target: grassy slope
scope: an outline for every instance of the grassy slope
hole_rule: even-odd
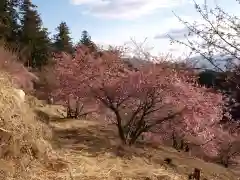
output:
[[[125,179],[148,180],[161,179],[182,180],[187,179],[187,175],[196,167],[202,169],[203,173],[202,180],[205,176],[208,180],[238,180],[237,176],[229,170],[215,164],[207,163],[199,159],[191,157],[186,154],[180,153],[171,148],[161,146],[155,147],[148,145],[144,147],[136,147],[124,150],[123,156],[116,156],[118,151],[116,131],[114,127],[109,126],[105,127],[96,121],[84,120],[71,120],[55,119],[55,121],[50,124],[53,128],[55,136],[54,146],[56,150],[64,154],[69,163],[71,168],[70,173],[73,180],[110,179]],[[40,109],[55,116],[59,111],[59,107],[42,106]],[[168,166],[164,163],[164,159],[168,157],[173,159],[173,166]],[[67,175],[59,173],[55,178],[60,179],[66,179]]]

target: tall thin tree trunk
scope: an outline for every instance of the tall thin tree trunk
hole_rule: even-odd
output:
[[[67,106],[67,118],[71,118],[71,110],[70,101],[70,97],[68,97]]]
[[[79,116],[79,112],[80,114],[79,109],[80,111],[79,105],[80,107],[80,101],[78,97],[77,96],[76,105],[76,106],[74,118],[77,119]]]
[[[118,121],[117,125],[118,131],[121,141],[125,144],[127,143],[126,140],[125,135],[121,122],[121,118],[119,114],[115,114],[117,115],[117,123]]]

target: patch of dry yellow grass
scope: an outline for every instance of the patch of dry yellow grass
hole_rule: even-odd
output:
[[[32,110],[27,103],[24,103],[19,106],[17,102],[17,98],[13,91],[13,86],[11,83],[11,79],[6,72],[0,72],[0,145],[0,180],[25,179],[47,179],[46,175],[49,174],[44,171],[53,171],[53,164],[58,162],[60,162],[58,154],[54,151],[49,143],[52,137],[52,133],[50,129],[45,125],[37,120],[35,115]],[[63,167],[65,163],[61,163]]]
[[[118,143],[116,143],[117,136],[116,135],[116,131],[114,127],[106,126],[102,126],[99,122],[80,120],[72,120],[62,120],[62,122],[53,123],[56,136],[56,142],[64,152],[71,165],[71,171],[73,179],[76,180],[93,179],[98,180],[112,180],[116,179],[129,180],[142,180],[156,180],[160,179],[171,180],[187,180],[188,174],[192,172],[194,168],[199,168],[203,171],[202,178],[206,178],[209,180],[237,180],[238,177],[231,171],[215,164],[205,162],[199,159],[193,158],[186,154],[180,153],[171,148],[161,146],[157,147],[149,146],[131,148],[125,151],[125,155],[121,157],[115,155],[118,150]],[[164,159],[168,157],[173,160],[173,166],[169,166],[164,163]]]

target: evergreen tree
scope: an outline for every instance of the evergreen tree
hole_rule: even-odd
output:
[[[82,30],[82,34],[81,38],[80,43],[86,46],[90,46],[92,44],[91,37],[85,29],[83,32]]]
[[[0,2],[0,38],[1,40],[6,38],[7,34],[9,34],[8,28],[9,26],[8,16],[7,9],[8,9],[7,0],[4,0]]]
[[[91,36],[89,34],[86,30],[82,31],[82,36],[80,42],[77,44],[80,45],[82,44],[88,47],[93,53],[94,50],[95,52],[97,48],[94,42],[91,40]]]
[[[73,52],[73,45],[71,40],[69,28],[66,23],[67,22],[61,22],[57,28],[58,29],[56,29],[58,33],[54,36],[54,47],[56,50],[57,51],[62,51],[72,54]]]
[[[18,23],[19,17],[17,12],[17,8],[19,8],[20,2],[20,0],[4,0],[0,1],[0,40],[4,40],[7,43],[12,45],[14,44],[16,45],[19,39],[18,40],[19,31],[19,27],[20,27]]]
[[[30,66],[34,68],[40,68],[44,65],[46,65],[48,60],[50,56],[49,48],[50,46],[50,40],[48,37],[48,33],[46,29],[42,27],[42,21],[36,9],[35,10],[36,6],[32,4],[30,0],[24,0],[22,4],[20,9],[21,15],[21,30],[20,39],[22,44],[22,48],[27,48],[28,53],[27,62],[25,62],[25,65]]]

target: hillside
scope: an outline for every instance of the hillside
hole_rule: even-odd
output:
[[[54,149],[64,155],[70,165],[70,170],[67,174],[59,173],[50,178],[62,179],[70,173],[73,180],[106,179],[127,179],[131,180],[135,179],[150,180],[160,179],[179,180],[187,180],[188,174],[192,172],[194,168],[198,168],[202,170],[203,174],[201,178],[202,179],[206,178],[210,180],[235,180],[239,179],[238,176],[231,171],[215,164],[205,162],[199,159],[191,157],[187,154],[181,153],[171,148],[154,144],[139,144],[131,148],[119,148],[117,141],[116,130],[112,125],[104,126],[96,121],[88,119],[75,120],[71,119],[63,119],[61,118],[65,111],[59,106],[36,106],[38,110],[42,111],[49,115],[53,119],[49,125],[53,128],[54,140],[53,145]],[[173,163],[171,165],[167,165],[164,161],[165,158],[171,158]],[[57,119],[57,113],[59,117]]]
[[[240,29],[238,16],[228,13],[217,5],[214,9],[205,0],[202,7],[196,2],[191,5],[204,21],[194,22],[182,20],[181,14],[172,14],[174,8],[189,9],[189,17],[197,20],[187,3],[175,3],[159,1],[122,1],[112,0],[98,2],[87,0],[81,2],[57,1],[47,5],[44,1],[16,0],[2,0],[0,11],[0,158],[0,180],[133,180],[240,180],[240,98],[239,35]],[[176,34],[176,38],[168,36],[170,42],[154,40],[165,38],[167,34]],[[164,36],[158,36],[159,31],[166,31]],[[167,8],[172,16],[167,15],[163,8]],[[164,16],[155,13],[164,11]],[[171,21],[173,17],[181,23]],[[180,29],[183,24],[186,29]],[[58,12],[62,12],[59,17]]]
[[[22,106],[17,106],[16,100],[12,90],[12,85],[8,80],[6,75],[2,74],[0,90],[1,94],[0,99],[2,110],[0,114],[3,124],[0,130],[1,142],[0,161],[1,179],[6,180],[18,179],[19,180],[27,179],[38,180],[78,180],[105,179],[112,180],[116,179],[120,180],[162,180],[187,180],[189,175],[195,167],[201,169],[202,173],[201,179],[207,178],[209,180],[239,180],[238,176],[230,170],[215,164],[207,163],[202,160],[192,157],[187,154],[179,152],[171,148],[157,144],[139,143],[135,146],[130,148],[119,146],[119,139],[116,132],[115,126],[104,124],[100,120],[86,119],[80,119],[76,120],[63,118],[67,115],[65,108],[59,105],[48,105],[32,96],[27,96],[26,101]],[[165,161],[166,157],[172,159],[172,163],[168,164]]]
[[[15,93],[11,79],[7,74],[0,71],[0,121],[1,125],[0,130],[0,179],[5,180],[10,180],[15,179],[19,180],[32,179],[46,179],[47,175],[46,172],[53,173],[61,169],[65,169],[67,165],[57,152],[53,150],[51,145],[52,131],[50,127],[40,121],[40,118],[34,113],[34,104],[30,102],[28,98],[26,103],[19,101],[18,94]]]

